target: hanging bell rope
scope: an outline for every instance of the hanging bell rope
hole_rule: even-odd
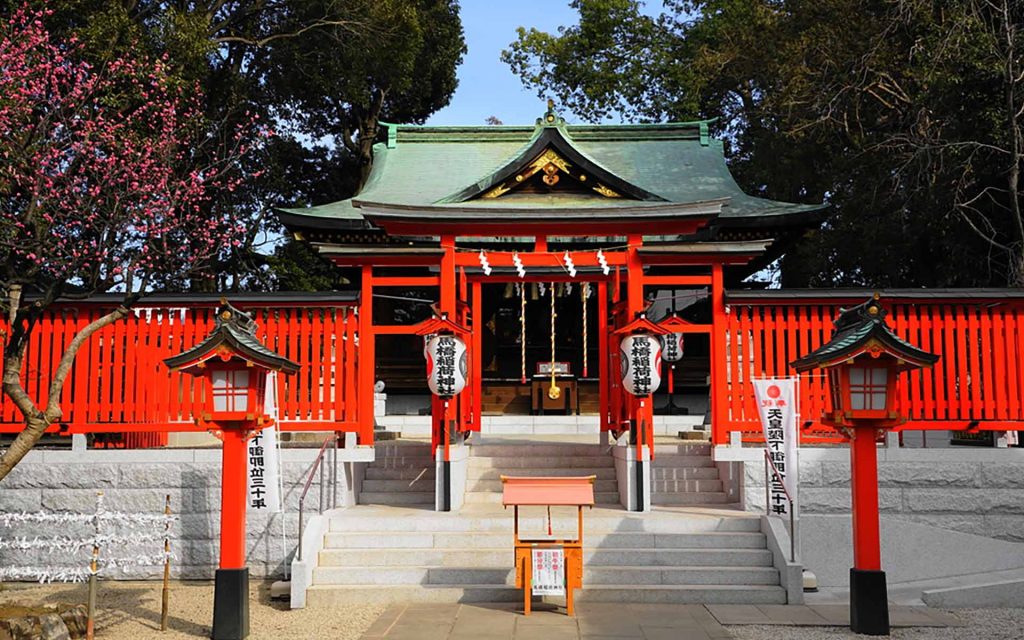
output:
[[[556,383],[555,361],[556,355],[556,319],[555,296],[556,290],[555,283],[551,283],[550,290],[550,325],[551,355],[550,370],[551,380],[548,395],[552,400],[557,400],[560,396],[561,392]]]
[[[527,380],[526,367],[526,286],[524,283],[520,288],[521,306],[521,315],[520,319],[521,331],[521,384],[525,384]]]
[[[583,282],[581,289],[582,311],[582,340],[583,344],[582,361],[582,377],[588,377],[588,312],[589,282]]]

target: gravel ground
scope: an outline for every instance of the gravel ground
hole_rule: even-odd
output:
[[[168,630],[162,633],[159,628],[160,618],[161,584],[152,582],[100,582],[98,595],[97,638],[113,640],[167,640],[183,638],[209,638],[212,619],[213,601],[213,585],[209,582],[175,582],[171,583]],[[269,600],[269,583],[253,582],[251,589],[250,612],[251,640],[279,640],[283,638],[330,638],[334,640],[357,640],[384,610],[384,605],[334,606],[329,608],[289,610],[286,602]],[[18,583],[0,585],[0,604],[15,604],[27,606],[86,603],[88,588],[84,585],[39,585]]]
[[[1024,609],[959,609],[946,611],[965,622],[965,626],[959,627],[935,628],[918,627],[893,629],[890,637],[899,640],[1024,640]],[[732,626],[727,627],[736,640],[839,640],[860,639],[869,637],[854,633],[847,628],[835,627],[754,626]]]

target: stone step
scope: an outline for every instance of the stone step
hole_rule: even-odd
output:
[[[424,478],[432,480],[435,476],[435,468],[432,463],[430,466],[422,467],[392,468],[384,468],[368,466],[365,471],[365,480],[409,480],[417,478]]]
[[[390,456],[382,457],[378,456],[374,461],[368,464],[368,468],[398,468],[434,466],[435,462],[434,457],[429,456]]]
[[[432,474],[429,478],[425,476],[411,479],[364,479],[361,490],[363,492],[375,493],[396,492],[405,492],[409,491],[420,492],[428,491],[432,493],[435,489],[435,479]]]
[[[723,492],[723,481],[716,479],[682,480],[668,480],[652,479],[651,485],[652,495],[660,493],[693,492]]]
[[[480,585],[509,586],[514,585],[515,576],[513,567],[393,567],[367,566],[363,567],[322,567],[314,570],[313,582],[317,585],[383,584],[400,585]],[[768,567],[740,567],[602,566],[584,568],[584,585],[608,585],[623,584],[646,585],[779,585],[778,570]]]
[[[508,469],[541,468],[585,468],[614,467],[614,461],[609,455],[593,456],[571,456],[561,457],[546,455],[548,456],[496,457],[469,457],[469,468],[485,469],[489,468]]]
[[[651,466],[655,468],[684,467],[713,467],[714,463],[710,456],[698,455],[670,454],[656,454]]]
[[[718,469],[714,466],[706,467],[662,467],[652,466],[651,471],[652,480],[683,480],[706,479],[716,479],[720,478]]]
[[[480,444],[470,445],[471,457],[562,457],[585,456],[608,456],[610,447],[597,444],[581,444],[546,443],[542,444]]]
[[[500,493],[504,490],[500,479],[475,479],[467,481],[467,491],[472,492],[491,492]],[[618,488],[616,479],[613,473],[612,477],[599,478],[595,480],[594,485],[595,492],[617,492]]]
[[[467,491],[465,495],[465,504],[498,504],[502,503],[503,495],[501,492],[486,491]],[[617,491],[596,492],[594,493],[595,504],[619,504],[620,500],[618,492]]]
[[[511,540],[508,545],[491,549],[447,549],[425,548],[399,549],[326,549],[320,552],[318,566],[326,567],[381,566],[435,566],[484,567],[507,566],[512,558]],[[772,561],[771,554],[767,549],[632,549],[620,548],[612,549],[584,548],[584,566],[719,566],[771,566]]]
[[[651,496],[652,505],[675,506],[687,506],[717,504],[729,504],[733,499],[723,492],[695,492],[663,493],[653,492]]]
[[[694,455],[711,456],[711,446],[709,442],[683,442],[681,443],[663,444],[655,443],[655,457],[663,455],[680,454],[694,456]]]
[[[356,517],[357,508],[329,518],[330,532],[361,532],[370,533],[405,532],[500,532],[511,536],[513,525],[511,510],[502,517],[487,516],[471,517],[448,513],[419,512],[416,517],[375,515],[371,517]],[[662,519],[649,518],[649,514],[609,517],[596,517],[585,514],[584,533],[586,542],[594,535],[605,533],[706,533],[729,532],[760,532],[760,520],[757,516],[697,517]],[[520,521],[524,531],[540,531],[545,529],[546,518],[542,508],[527,510],[523,508]],[[577,524],[575,515],[566,515],[553,510],[552,524],[556,531],[575,531]]]
[[[328,532],[325,537],[325,549],[416,548],[461,549],[482,548],[499,548],[512,542],[511,532],[446,532]],[[632,548],[637,549],[697,549],[702,548],[725,549],[766,549],[765,536],[758,532],[723,532],[670,534],[641,532],[631,533],[601,533],[589,535],[585,533],[585,548],[590,549]]]
[[[358,498],[359,504],[368,505],[412,505],[435,504],[435,494],[433,488],[429,491],[376,492],[361,491]]]
[[[307,590],[307,605],[312,607],[342,604],[422,602],[473,603],[522,602],[522,591],[510,586],[478,585],[363,585],[314,585]],[[654,586],[621,585],[593,585],[576,591],[573,598],[578,602],[709,604],[784,604],[787,600],[785,590],[778,586],[762,585],[661,585]],[[542,600],[564,604],[564,597],[549,597]],[[543,601],[535,596],[533,601]]]
[[[467,479],[471,481],[476,480],[500,480],[501,475],[541,477],[546,476],[555,476],[559,477],[570,476],[584,476],[595,475],[598,480],[617,480],[616,471],[614,466],[592,468],[588,467],[519,468],[514,469],[504,468],[474,468],[471,464],[467,470]]]

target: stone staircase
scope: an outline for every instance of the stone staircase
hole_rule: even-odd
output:
[[[359,503],[367,505],[399,505],[424,508],[433,508],[435,501],[435,464],[432,456],[429,442],[397,440],[377,444],[375,448],[375,460],[367,466],[359,497]]]
[[[619,504],[615,466],[607,446],[550,442],[542,444],[477,444],[472,446],[468,465],[467,478],[466,504],[490,503],[500,504],[502,495],[501,476],[578,476],[595,475],[595,503],[600,504]]]
[[[711,457],[711,445],[707,442],[694,442],[662,444],[656,442],[654,459],[651,464],[651,505],[672,506],[723,505],[729,503],[730,499],[725,491],[718,470]]]
[[[549,442],[541,444],[474,444],[470,453],[465,506],[458,513],[434,513],[432,508],[434,473],[428,444],[398,441],[378,445],[376,462],[368,466],[359,505],[331,516],[307,598],[309,606],[367,602],[521,602],[521,592],[513,587],[512,554],[512,513],[502,508],[500,475],[595,475],[596,508],[585,511],[584,589],[576,594],[579,602],[702,603],[785,604],[786,598],[757,516],[729,508],[706,443],[658,444],[652,479],[656,508],[648,514],[625,512],[618,504],[615,468],[607,446]],[[574,535],[576,522],[574,508],[553,508],[554,535]],[[546,533],[543,508],[523,509],[523,531],[536,534]]]
[[[480,504],[464,508],[462,513],[432,513],[392,507],[358,507],[333,516],[306,601],[310,606],[367,602],[520,602],[522,593],[513,587],[511,518],[496,505]],[[705,512],[690,514],[667,511],[639,514],[597,507],[585,514],[584,588],[576,594],[579,602],[704,603],[784,604],[786,599],[757,517],[741,512]],[[560,508],[553,515],[555,534],[575,531],[574,511]],[[525,531],[544,532],[544,518],[539,512],[526,518]]]

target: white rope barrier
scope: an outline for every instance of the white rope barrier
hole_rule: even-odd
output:
[[[62,533],[49,537],[14,536],[0,539],[0,550],[30,551],[39,550],[54,554],[74,554],[89,550],[93,551],[86,567],[62,566],[0,566],[0,581],[31,580],[42,583],[61,582],[82,582],[116,569],[122,572],[130,568],[163,565],[177,557],[169,550],[170,523],[178,522],[179,516],[169,513],[130,513],[105,510],[103,496],[100,492],[96,499],[96,510],[93,514],[62,512],[0,512],[0,527],[11,528],[26,524],[40,524],[63,530],[72,525],[92,525],[92,532],[76,537]],[[158,549],[155,553],[144,549],[150,545]],[[110,550],[119,550],[122,555],[111,555]],[[103,529],[114,529],[114,533],[104,533]],[[102,556],[98,553],[101,548],[105,551]]]

